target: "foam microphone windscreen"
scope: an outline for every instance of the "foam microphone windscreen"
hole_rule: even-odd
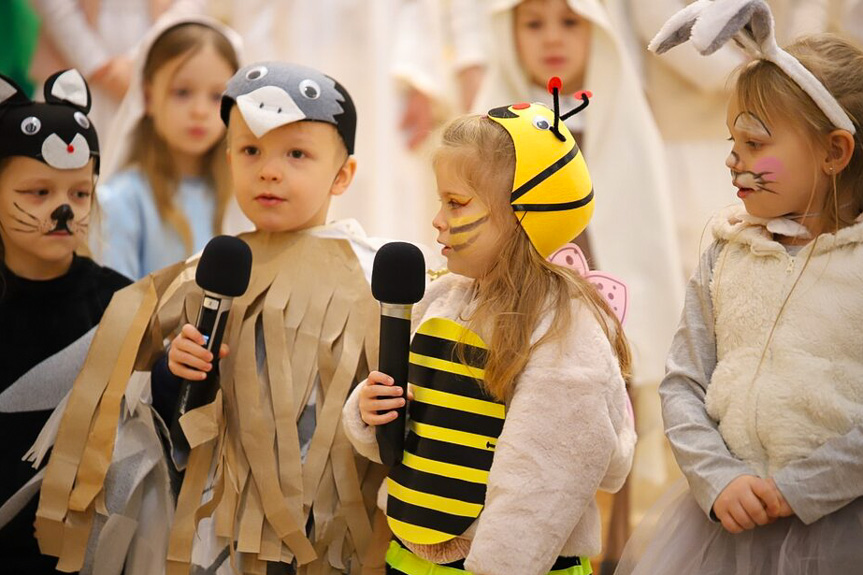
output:
[[[421,251],[415,245],[405,242],[390,242],[381,247],[376,254],[373,267],[371,287],[374,298],[379,301],[385,303],[409,305],[417,302],[423,297],[425,286],[425,262]]]
[[[242,240],[234,236],[220,235],[210,240],[205,247],[197,266],[195,279],[197,284],[206,291],[228,297],[238,297],[244,294],[249,284],[252,262],[252,255],[249,246]]]

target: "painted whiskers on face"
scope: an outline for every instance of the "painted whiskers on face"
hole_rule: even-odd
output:
[[[44,235],[55,234],[86,235],[89,224],[89,211],[82,217],[76,220],[74,210],[70,205],[65,203],[55,208],[46,217],[40,218],[20,206],[16,201],[12,203],[17,212],[11,216],[16,225],[12,230],[23,233],[36,233]]]
[[[758,171],[737,171],[732,168],[731,171],[733,185],[740,189],[752,189],[760,191],[764,191],[775,194],[776,192],[768,187],[768,184],[776,183],[776,180],[767,178],[776,172],[772,170]],[[732,151],[731,154],[733,163],[736,165],[740,160],[736,153]],[[768,158],[768,160],[772,160],[779,161],[774,158]]]
[[[454,251],[459,251],[464,249],[475,243],[482,233],[482,227],[489,219],[490,215],[486,212],[481,214],[467,217],[453,218],[450,232],[451,246]]]
[[[728,162],[731,166],[732,184],[739,189],[765,191],[774,194],[778,193],[767,185],[777,183],[776,178],[768,178],[781,171],[782,163],[778,158],[772,157],[760,158],[753,166],[753,170],[739,171],[732,166],[738,166],[742,162],[737,150],[731,149]],[[733,124],[734,130],[744,137],[746,146],[756,151],[773,137],[765,122],[756,115],[750,112],[740,112],[736,117]],[[734,141],[733,137],[729,140]]]

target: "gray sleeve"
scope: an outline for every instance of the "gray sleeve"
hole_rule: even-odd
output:
[[[857,425],[844,435],[833,439],[825,443],[806,457],[788,464],[775,474],[774,481],[798,517],[806,524],[810,524],[824,516],[837,510],[863,495],[863,426]]]
[[[757,475],[750,467],[730,453],[718,429],[718,423],[709,416],[705,407],[706,392],[717,361],[710,282],[715,264],[722,247],[721,243],[714,243],[702,256],[700,264],[687,285],[683,313],[667,359],[665,376],[659,388],[665,431],[679,466],[687,479],[694,497],[705,513],[712,517],[712,506],[719,493],[736,477],[747,474]]]

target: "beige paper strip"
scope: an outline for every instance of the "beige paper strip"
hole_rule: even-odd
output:
[[[219,436],[222,417],[222,393],[218,391],[215,400],[208,404],[187,412],[179,418],[179,422],[190,447],[194,448],[206,442],[215,440]]]
[[[64,572],[79,572],[83,565],[87,549],[87,545],[94,516],[94,510],[92,507],[84,512],[69,511],[65,522],[66,528],[64,532],[63,549],[56,570]]]
[[[256,554],[260,552],[262,530],[264,521],[264,515],[259,493],[254,481],[249,483],[245,499],[245,503],[241,520],[239,526],[239,535],[237,539],[237,551],[244,553],[251,553]]]
[[[192,546],[196,529],[195,516],[200,504],[211,466],[214,449],[214,442],[208,442],[191,450],[178,500],[173,522],[170,533],[167,557],[169,561],[187,565],[191,560]]]
[[[371,539],[371,523],[362,496],[360,482],[354,460],[354,451],[341,425],[337,431],[332,450],[333,467],[336,478],[336,484],[343,514],[357,548],[366,549]]]
[[[101,355],[89,354],[70,394],[69,399],[46,470],[46,474],[40,494],[38,517],[62,524],[68,508],[68,499],[71,492],[81,458],[86,446],[93,414],[113,371],[114,363],[110,358],[118,356],[125,340],[116,337],[116,333],[124,333],[145,301],[151,282],[149,277],[116,293],[105,313],[90,348],[105,350]],[[54,530],[47,527],[47,523],[43,522],[44,534]],[[47,540],[42,548],[52,547]]]
[[[265,515],[279,536],[294,552],[300,564],[308,563],[315,558],[315,552],[301,528],[297,518],[291,513],[282,497],[278,479],[277,464],[273,450],[275,432],[271,417],[264,417],[260,404],[260,393],[257,381],[257,369],[255,363],[255,330],[246,322],[243,327],[240,337],[238,357],[244,358],[236,363],[236,383],[237,403],[240,410],[240,436],[243,448],[250,464],[252,475],[260,494]]]
[[[369,319],[363,316],[359,308],[349,315],[344,335],[344,348],[323,405],[321,417],[318,421],[317,429],[312,441],[303,471],[304,487],[304,506],[311,504],[335,435],[336,428],[340,425],[341,410],[347,397],[347,393],[353,381],[362,348],[363,340],[356,333],[362,334]]]

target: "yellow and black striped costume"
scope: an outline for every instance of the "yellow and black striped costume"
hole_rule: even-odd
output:
[[[454,321],[443,318],[431,318],[420,326],[411,342],[409,377],[414,395],[409,407],[409,421],[403,461],[391,469],[387,482],[387,518],[394,535],[400,540],[420,544],[433,544],[446,542],[464,533],[480,514],[484,505],[488,478],[498,438],[504,427],[505,405],[486,394],[481,383],[488,348],[479,336]],[[436,565],[414,554],[397,541],[391,542],[387,555],[387,573],[391,575],[453,575],[466,572],[462,561],[445,565]],[[592,573],[589,562],[583,557],[558,558],[551,572],[556,575],[585,575]],[[460,342],[462,350],[458,353],[455,348]]]
[[[413,385],[414,400],[410,403],[408,433],[402,462],[391,470],[388,480],[387,516],[392,530],[400,539],[423,544],[441,543],[462,534],[480,514],[485,498],[486,486],[497,439],[503,428],[506,407],[485,393],[478,381],[482,379],[487,347],[478,336],[452,320],[433,317],[421,325],[411,343],[409,382]],[[463,354],[457,354],[455,348],[458,341],[463,343]]]

